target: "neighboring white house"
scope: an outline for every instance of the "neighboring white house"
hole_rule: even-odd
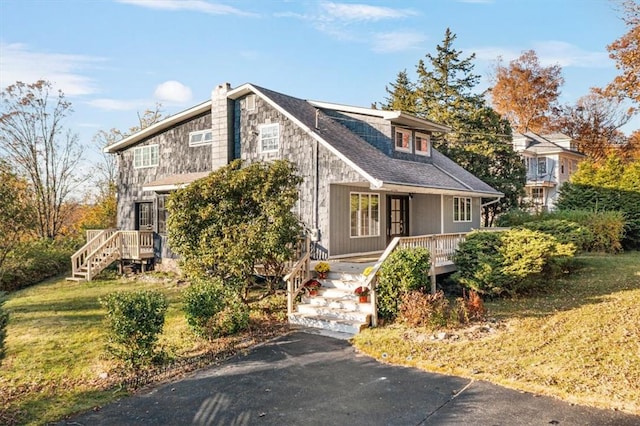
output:
[[[578,163],[584,159],[585,155],[577,151],[574,140],[564,134],[558,133],[541,135],[531,132],[523,134],[517,133],[513,134],[513,149],[522,156],[527,170],[527,179],[525,187],[526,195],[524,201],[537,211],[544,211],[553,210],[559,195],[559,190],[563,183],[569,180],[570,176],[577,170]]]

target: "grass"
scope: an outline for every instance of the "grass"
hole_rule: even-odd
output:
[[[471,338],[462,330],[450,330],[458,339],[432,340],[433,330],[413,329],[397,325],[368,330],[355,337],[354,344],[359,350],[385,362],[415,367],[431,371],[488,381],[515,389],[553,396],[574,403],[621,410],[640,415],[640,252],[632,252],[614,256],[592,255],[578,257],[581,268],[571,275],[549,284],[549,293],[540,296],[511,300],[497,300],[486,303],[491,318],[496,320],[483,329],[491,332],[476,332]]]
[[[158,274],[150,274],[137,279],[101,280],[84,283],[75,283],[56,279],[10,294],[5,306],[10,315],[6,344],[7,355],[0,366],[0,424],[40,424],[61,419],[69,414],[102,405],[128,392],[121,384],[130,377],[120,364],[105,353],[106,334],[103,320],[106,311],[99,304],[99,297],[115,291],[146,289],[159,289],[166,295],[170,303],[160,344],[171,359],[198,361],[198,366],[218,356],[222,357],[283,330],[285,322],[286,303],[283,297],[265,299],[252,304],[251,329],[237,336],[207,342],[192,336],[181,309],[181,292],[184,286],[178,285],[176,279]]]

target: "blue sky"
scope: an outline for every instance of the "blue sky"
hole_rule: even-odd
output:
[[[617,73],[614,62],[608,58],[606,46],[627,31],[613,0],[463,0],[370,1],[274,0],[247,1],[179,0],[0,0],[0,84],[3,88],[17,80],[31,82],[44,77],[64,91],[76,110],[66,125],[80,135],[81,141],[88,144],[95,132],[112,128],[125,129],[137,123],[136,113],[161,102],[165,113],[172,114],[208,99],[215,85],[228,81],[233,87],[249,82],[301,98],[364,106],[385,99],[385,88],[403,68],[413,75],[416,63],[440,43],[448,26],[458,36],[454,46],[466,56],[476,52],[476,72],[484,77],[480,89],[489,87],[488,74],[498,55],[508,61],[533,48],[544,64],[561,64],[566,82],[562,89],[562,102],[571,102],[588,93],[590,87],[606,85]],[[627,133],[640,126],[638,117],[625,129]]]

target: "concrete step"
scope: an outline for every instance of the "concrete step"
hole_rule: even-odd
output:
[[[314,328],[328,330],[336,332],[346,333],[354,335],[358,333],[363,329],[369,326],[358,321],[343,320],[325,316],[318,316],[300,313],[294,313],[289,315],[289,323]]]
[[[299,304],[297,307],[297,313],[318,317],[333,318],[340,320],[345,320],[354,321],[365,324],[371,323],[370,322],[371,313],[364,311],[335,308],[327,305],[309,304]]]
[[[86,281],[86,278],[83,278],[75,276],[70,276],[72,277],[66,277],[66,281],[82,282]]]
[[[302,298],[303,304],[312,304],[310,305],[329,307],[335,309],[340,309],[361,312],[372,313],[373,309],[371,303],[360,303],[357,297],[355,296],[343,297],[327,297],[323,296],[307,297],[306,296]]]
[[[363,285],[363,281],[355,280],[351,279],[331,278],[326,279],[318,280],[322,285],[322,287],[327,288],[336,288],[341,289],[352,292],[359,286]]]

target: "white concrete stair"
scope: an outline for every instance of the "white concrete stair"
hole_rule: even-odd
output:
[[[358,297],[353,291],[362,284],[362,276],[330,272],[328,279],[319,280],[322,284],[317,296],[309,296],[303,294],[295,312],[289,315],[289,322],[292,324],[354,335],[370,325],[372,310],[371,303],[359,303]]]

